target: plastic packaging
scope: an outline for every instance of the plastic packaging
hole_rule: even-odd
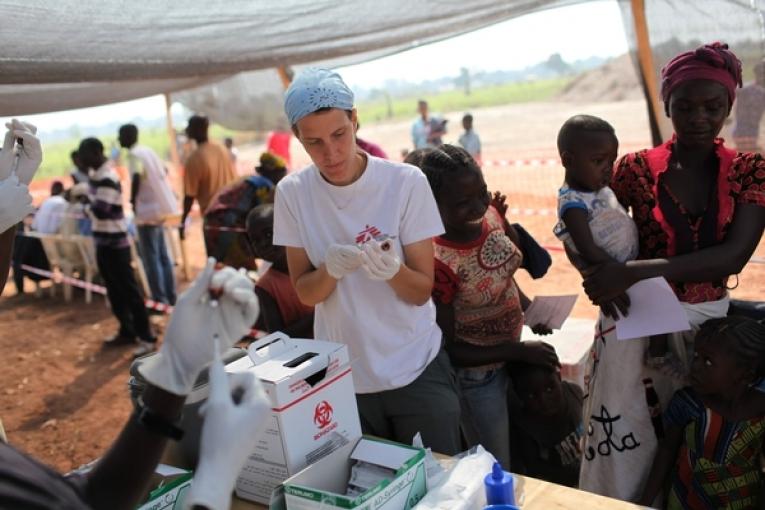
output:
[[[509,473],[503,470],[500,462],[495,462],[492,467],[492,472],[486,475],[484,479],[484,483],[487,503],[490,505],[515,505],[514,488],[514,483],[513,476]]]

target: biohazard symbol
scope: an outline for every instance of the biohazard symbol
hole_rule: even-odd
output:
[[[314,416],[313,420],[317,427],[323,428],[329,425],[332,421],[333,409],[331,405],[326,401],[322,401],[318,403],[315,409]]]

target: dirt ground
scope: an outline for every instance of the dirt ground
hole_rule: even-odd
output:
[[[45,289],[43,297],[33,297],[31,284],[26,295],[17,296],[10,282],[0,298],[0,348],[3,354],[0,375],[0,415],[11,442],[62,471],[70,470],[101,455],[116,436],[130,412],[127,384],[131,349],[127,347],[102,350],[100,341],[114,333],[117,326],[102,298],[97,297],[91,305],[85,305],[82,294],[76,293],[72,303],[64,303],[60,290],[54,298]],[[508,194],[512,220],[522,223],[543,245],[559,248],[551,230],[555,222],[555,194],[563,175],[555,157],[554,141],[558,126],[572,114],[586,112],[601,116],[612,122],[620,138],[620,153],[648,146],[649,140],[644,103],[640,99],[620,102],[569,103],[565,102],[536,103],[474,110],[475,126],[483,141],[486,178],[490,188]],[[529,296],[570,293],[580,295],[572,315],[579,317],[595,317],[596,313],[581,291],[581,282],[560,251],[553,251],[553,265],[544,279],[532,281],[522,271],[518,282]],[[409,121],[364,126],[359,135],[380,144],[395,159],[403,148],[409,147]],[[739,287],[732,292],[735,298],[765,299],[765,263],[752,263],[739,275]],[[187,241],[193,275],[203,266],[204,254],[199,218],[195,218]],[[249,172],[263,147],[241,147],[240,172]],[[445,141],[454,141],[458,137],[461,113],[448,114],[450,130]],[[294,167],[299,168],[308,158],[296,142],[293,146]],[[166,317],[152,317],[156,330],[161,334]],[[754,256],[765,259],[765,243],[761,243]],[[50,185],[42,181],[35,186],[42,191]]]

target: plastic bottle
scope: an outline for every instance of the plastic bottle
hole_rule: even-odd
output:
[[[492,472],[485,476],[484,481],[487,505],[515,505],[514,488],[514,481],[511,474],[503,470],[499,462],[495,462],[492,468]]]

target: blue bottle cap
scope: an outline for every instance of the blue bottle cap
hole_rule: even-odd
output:
[[[512,505],[515,503],[514,492],[514,480],[511,474],[503,470],[499,463],[495,462],[492,467],[492,472],[486,475],[484,479],[486,497],[488,505],[500,505],[507,504]]]

